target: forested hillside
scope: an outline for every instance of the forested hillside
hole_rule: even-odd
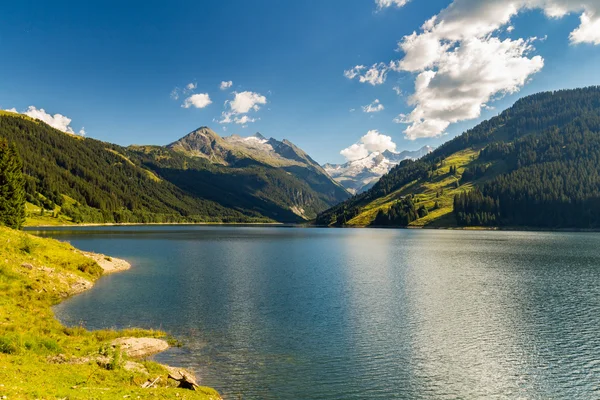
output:
[[[215,164],[203,158],[191,157],[164,147],[140,146],[127,148],[58,131],[39,121],[12,113],[2,112],[0,116],[0,138],[14,144],[23,161],[29,219],[36,218],[38,223],[87,222],[113,223],[135,222],[298,222],[311,217],[347,196],[343,189],[338,193],[320,192],[308,183],[284,170],[254,161],[232,167]]]
[[[234,167],[228,167],[210,162],[203,158],[193,157],[159,146],[131,146],[125,154],[140,161],[142,165],[192,195],[215,201],[225,206],[237,209],[248,210],[276,221],[297,222],[302,220],[301,215],[316,216],[318,212],[337,202],[336,197],[330,197],[325,193],[319,193],[312,189],[308,182],[295,177],[283,169],[272,167],[249,160],[242,167],[241,162]]]
[[[420,160],[403,162],[380,180],[372,189],[341,204],[319,215],[316,222],[323,225],[454,226],[523,226],[553,228],[600,228],[600,163],[600,87],[589,88],[542,93],[523,98],[498,116],[484,122],[445,144]]]

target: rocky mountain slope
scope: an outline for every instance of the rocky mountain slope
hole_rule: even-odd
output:
[[[301,149],[287,140],[279,141],[273,138],[267,139],[259,133],[248,137],[235,136],[221,137],[208,127],[201,127],[175,142],[167,145],[166,149],[174,151],[190,158],[208,161],[221,171],[264,170],[257,175],[277,175],[278,190],[272,187],[266,191],[280,192],[277,196],[293,213],[305,219],[314,218],[318,211],[344,200],[350,196],[346,190],[329,176],[322,167]],[[182,182],[177,178],[173,178],[193,191],[191,182]]]

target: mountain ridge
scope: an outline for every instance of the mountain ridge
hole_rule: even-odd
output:
[[[12,113],[1,113],[0,118],[0,137],[15,143],[25,165],[26,187],[29,210],[35,210],[37,223],[50,224],[65,222],[116,223],[127,222],[301,222],[314,217],[321,211],[348,197],[347,192],[316,167],[294,161],[285,166],[272,165],[252,158],[238,148],[231,149],[226,141],[207,128],[201,128],[192,132],[196,147],[179,142],[180,149],[172,149],[167,146],[134,145],[126,147],[69,134],[55,129],[41,121],[24,118]],[[186,153],[190,151],[203,152],[198,157]]]
[[[335,180],[347,189],[351,194],[358,194],[367,190],[375,184],[380,178],[391,170],[394,166],[407,159],[418,159],[434,150],[432,146],[424,146],[416,151],[410,151],[406,150],[398,153],[387,150],[380,152],[373,152],[361,159],[357,160],[349,161],[343,164],[333,164],[327,163],[322,166],[327,173]]]

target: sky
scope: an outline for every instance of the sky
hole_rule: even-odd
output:
[[[260,131],[264,136],[293,141],[320,163],[339,163],[363,157],[373,151],[415,150],[425,145],[437,146],[507,108],[522,96],[542,91],[600,85],[600,0],[311,0],[299,1],[261,0],[179,1],[163,2],[21,1],[3,4],[0,18],[0,107],[37,117],[64,131],[122,145],[139,144],[167,145],[200,126],[209,126],[222,136],[233,134],[248,136]]]

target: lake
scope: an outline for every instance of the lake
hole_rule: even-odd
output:
[[[600,397],[600,234],[522,232],[199,226],[49,228],[40,234],[71,242],[75,247],[127,259],[133,264],[132,270],[102,278],[93,289],[61,303],[54,309],[62,322],[92,329],[135,326],[162,329],[182,340],[184,345],[154,357],[157,361],[194,369],[204,385],[215,387],[228,399],[355,399],[554,398],[587,399]]]

